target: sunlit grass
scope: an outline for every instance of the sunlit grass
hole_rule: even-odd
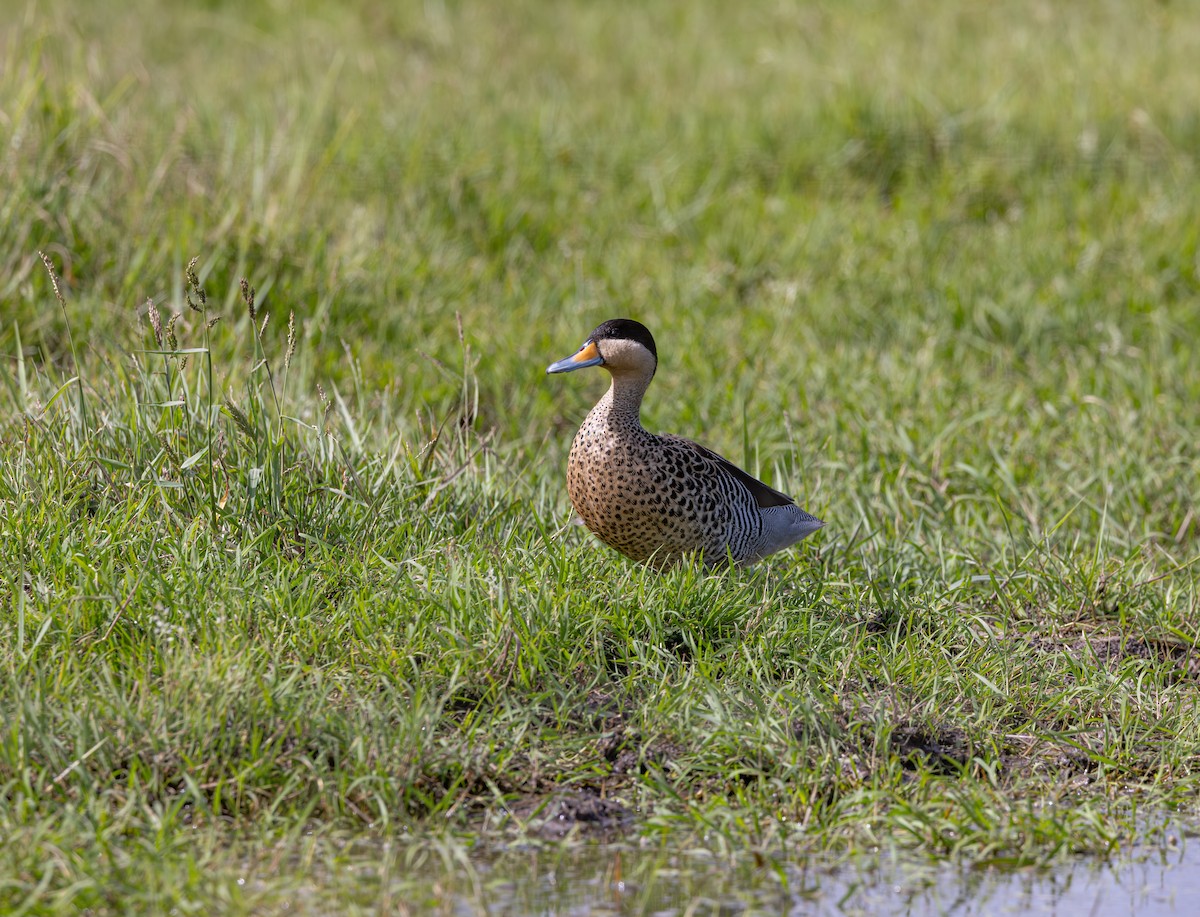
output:
[[[0,560],[5,647],[0,652],[0,903],[11,909],[261,910],[286,906],[296,863],[324,859],[329,889],[347,887],[335,868],[379,844],[395,867],[545,832],[545,814],[573,799],[602,808],[610,828],[667,848],[782,859],[898,845],[960,862],[1025,864],[1126,849],[1149,811],[1193,813],[1196,786],[1200,481],[1194,341],[1200,332],[1195,99],[1200,30],[1179,11],[1015,5],[984,11],[844,5],[575,5],[350,6],[312,2],[303,15],[211,4],[151,16],[151,4],[38,5],[0,25]],[[658,337],[661,365],[644,412],[648,427],[693,436],[792,494],[830,525],[815,538],[751,571],[634,568],[571,525],[563,478],[568,442],[603,381],[543,377],[602,318],[643,319]],[[379,875],[355,906],[401,894]]]

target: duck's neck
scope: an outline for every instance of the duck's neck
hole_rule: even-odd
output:
[[[645,393],[653,376],[641,373],[623,373],[613,372],[611,385],[598,407],[613,421],[640,427],[640,407]]]

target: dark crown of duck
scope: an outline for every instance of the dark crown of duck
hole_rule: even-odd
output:
[[[611,319],[600,324],[589,336],[589,340],[596,341],[608,339],[630,340],[640,344],[648,349],[657,361],[657,352],[655,342],[651,332],[642,324],[632,319]]]

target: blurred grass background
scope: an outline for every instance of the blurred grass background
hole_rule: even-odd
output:
[[[889,11],[865,4],[763,4],[736,11],[713,5],[310,5],[305,8],[180,6],[163,15],[138,4],[19,6],[5,31],[6,200],[0,249],[3,295],[28,342],[53,360],[65,353],[61,315],[48,307],[35,250],[53,251],[75,293],[75,322],[94,350],[122,351],[141,301],[177,294],[183,262],[199,253],[208,284],[227,308],[235,302],[237,278],[250,273],[261,297],[295,310],[320,371],[345,375],[343,340],[400,415],[440,402],[457,387],[416,351],[455,363],[457,311],[482,360],[480,412],[510,440],[542,432],[527,417],[573,419],[592,395],[541,384],[536,370],[605,316],[636,314],[663,338],[666,361],[650,410],[663,429],[711,428],[719,449],[743,410],[767,442],[781,415],[819,411],[817,428],[879,439],[881,426],[923,429],[950,405],[1011,420],[1008,443],[1038,421],[1038,403],[1053,394],[1130,397],[1148,408],[1160,391],[1194,401],[1194,374],[1183,371],[1197,284],[1197,231],[1187,191],[1195,187],[1197,73],[1188,65],[1200,30],[1165,6],[1015,4],[1001,10]],[[1142,374],[1147,352],[1180,371]],[[949,445],[971,450],[974,433]]]

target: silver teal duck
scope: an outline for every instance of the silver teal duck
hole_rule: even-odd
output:
[[[547,373],[561,373],[599,365],[611,375],[611,387],[590,412],[575,437],[569,456],[567,481],[569,497],[582,522],[603,542],[631,559],[664,569],[688,555],[697,555],[709,566],[730,560],[746,566],[798,542],[825,524],[796,505],[792,498],[768,486],[709,449],[676,435],[653,435],[640,425],[640,406],[657,368],[657,349],[647,327],[630,319],[613,319],[598,325],[575,354],[549,365]]]

